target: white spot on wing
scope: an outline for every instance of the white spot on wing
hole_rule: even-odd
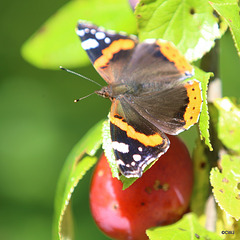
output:
[[[88,33],[90,32],[89,28],[85,28],[84,30],[87,34]]]
[[[145,43],[152,44],[156,42],[156,39],[148,39],[144,40]]]
[[[97,32],[95,35],[96,39],[101,40],[105,38],[106,36],[104,32]]]
[[[120,143],[116,141],[113,141],[112,143],[112,147],[113,149],[118,151],[119,152],[124,153],[128,153],[129,151],[129,145],[124,143]]]
[[[94,29],[92,29],[90,30],[91,34],[95,34],[96,32],[96,30]]]
[[[84,50],[87,50],[95,48],[99,46],[99,43],[94,39],[90,38],[82,42],[82,44],[81,44]]]
[[[133,158],[135,161],[140,161],[142,159],[141,155],[137,154],[135,154],[134,153]]]
[[[118,165],[123,165],[124,166],[125,165],[123,161],[120,159],[119,159],[116,161]]]
[[[109,37],[106,37],[104,40],[106,44],[109,44],[111,41]]]
[[[142,147],[138,147],[138,149],[141,153],[143,151]]]
[[[85,31],[82,29],[78,30],[76,32],[78,36],[83,37],[85,35]]]

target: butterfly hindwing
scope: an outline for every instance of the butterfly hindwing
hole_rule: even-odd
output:
[[[199,116],[201,111],[202,102],[201,87],[201,83],[196,80],[192,80],[182,84],[178,84],[161,89],[158,91],[151,92],[151,94],[143,93],[144,94],[139,93],[138,95],[125,96],[130,105],[144,118],[160,130],[168,134],[175,135],[187,129],[198,121]]]
[[[169,146],[169,141],[166,135],[142,117],[123,99],[120,100],[122,101],[116,100],[113,101],[110,115],[110,126],[112,142],[112,145],[119,169],[124,176],[129,177],[140,177],[142,174],[145,167],[162,155],[162,154],[166,152]]]

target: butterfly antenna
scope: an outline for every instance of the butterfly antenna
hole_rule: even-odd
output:
[[[94,92],[92,93],[91,93],[81,98],[73,100],[75,101],[73,102],[77,102],[82,100],[96,93]]]
[[[94,83],[99,86],[101,87],[103,86],[93,80],[82,75],[73,71],[68,69],[61,66],[60,65],[60,69],[64,70],[65,71],[73,74],[83,78],[93,83]]]

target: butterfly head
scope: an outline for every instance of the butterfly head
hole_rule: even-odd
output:
[[[102,89],[95,91],[96,94],[104,98],[109,98],[112,102],[113,98],[112,91],[111,92],[111,87],[109,86],[104,86]]]

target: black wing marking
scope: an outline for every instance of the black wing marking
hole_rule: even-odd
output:
[[[102,28],[96,26],[87,22],[79,21],[76,31],[82,42],[82,47],[87,53],[93,65],[99,73],[104,79],[107,83],[111,83],[117,80],[122,73],[122,70],[128,62],[138,41],[135,36],[129,36],[121,34],[118,34],[112,31],[107,31]]]

